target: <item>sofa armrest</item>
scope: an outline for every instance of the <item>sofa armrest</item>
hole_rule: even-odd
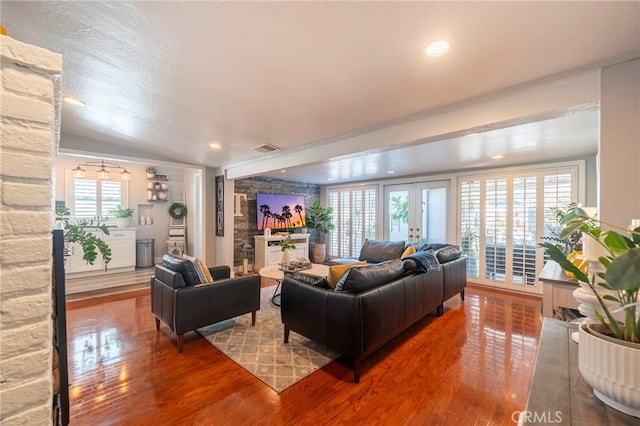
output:
[[[360,317],[360,301],[358,297],[352,294],[334,292],[330,290],[305,284],[285,276],[282,282],[281,299],[281,316],[283,324],[291,330],[308,338],[350,357],[358,357],[362,352],[362,323]]]
[[[230,267],[228,266],[215,266],[213,267],[209,267],[208,269],[214,281],[217,280],[228,278],[230,278]]]

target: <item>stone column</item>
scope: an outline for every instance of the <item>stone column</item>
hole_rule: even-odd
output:
[[[59,137],[61,55],[14,40],[6,36],[0,36],[1,82],[0,95],[0,309],[2,313],[0,323],[0,424],[50,424],[52,404],[52,249],[51,233],[54,222],[53,177],[53,161]]]

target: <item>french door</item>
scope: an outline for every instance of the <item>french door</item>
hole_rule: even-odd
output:
[[[385,239],[393,241],[428,242],[433,243],[447,241],[447,214],[449,181],[444,181],[391,185],[385,186],[385,220],[384,235]]]

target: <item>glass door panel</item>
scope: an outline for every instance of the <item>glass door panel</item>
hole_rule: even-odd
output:
[[[447,209],[448,197],[447,192],[448,182],[427,182],[414,184],[392,185],[385,187],[385,239],[396,241],[427,242],[447,242]]]

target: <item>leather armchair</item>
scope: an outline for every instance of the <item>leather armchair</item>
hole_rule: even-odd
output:
[[[177,336],[177,344],[179,353],[183,351],[184,333],[208,325],[251,312],[252,316],[252,325],[255,325],[256,312],[260,309],[260,279],[258,275],[253,275],[234,278],[230,278],[230,268],[226,266],[208,268],[214,280],[213,284],[188,285],[182,273],[164,265],[155,265],[155,273],[151,280],[151,309],[156,318],[156,328],[159,329],[161,321],[169,327]]]

